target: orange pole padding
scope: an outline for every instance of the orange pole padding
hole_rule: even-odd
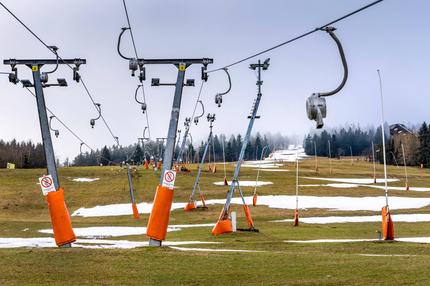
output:
[[[137,207],[136,203],[132,203],[133,216],[135,219],[139,219],[140,217]]]
[[[149,161],[145,160],[145,169],[148,169],[149,165],[148,167],[148,162]]]
[[[205,208],[206,208],[205,200],[203,194],[200,194],[200,196],[202,203],[202,207]]]
[[[184,208],[185,211],[190,211],[195,209],[196,208],[195,205],[194,201],[189,201],[191,202],[188,202],[186,206]]]
[[[257,194],[254,194],[253,197],[253,206],[256,206],[257,204],[257,196],[258,198]]]
[[[292,225],[296,226],[299,226],[299,213],[297,209],[296,209],[294,213],[294,224]]]
[[[162,168],[162,163],[160,160],[158,163],[158,167],[157,167],[160,171]]]
[[[232,224],[230,219],[226,219],[224,220],[218,220],[216,224],[212,230],[212,235],[216,235],[215,236],[219,235],[233,232]]]
[[[382,228],[383,240],[394,240],[394,229],[393,222],[391,218],[391,215],[389,210],[387,210],[387,207],[383,207],[382,210]]]
[[[248,205],[244,204],[246,205],[243,205],[243,208],[246,216],[247,222],[249,228],[254,228],[253,220],[252,219]]]
[[[155,196],[151,213],[148,221],[147,228],[147,236],[153,239],[161,241],[165,240],[168,226],[171,207],[173,199],[173,190],[163,186],[158,185]]]
[[[228,183],[226,177],[224,177],[224,185],[227,186],[228,186]]]
[[[61,246],[66,244],[71,243],[76,241],[76,237],[74,233],[72,228],[71,221],[64,198],[64,192],[62,188],[60,188],[55,192],[49,192],[47,196],[48,205],[52,224],[55,241],[58,246]]]

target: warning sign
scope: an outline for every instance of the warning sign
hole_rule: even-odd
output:
[[[39,178],[39,183],[40,183],[43,195],[46,196],[50,192],[55,192],[56,190],[54,185],[53,180],[51,175],[46,175],[44,176]]]
[[[172,189],[174,188],[174,185],[176,177],[176,172],[171,170],[167,170],[164,172],[162,186]]]

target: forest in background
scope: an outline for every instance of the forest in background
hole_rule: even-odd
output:
[[[372,155],[372,141],[375,147],[375,158],[382,163],[382,145],[381,127],[375,128],[371,127],[363,129],[357,126],[349,126],[330,129],[306,135],[303,141],[303,146],[307,155],[315,155],[315,149],[318,156],[328,157],[329,153],[328,145],[330,141],[332,157],[350,156],[352,151],[352,156],[365,156],[370,159]],[[70,161],[66,160],[63,165],[87,166],[106,165],[116,165],[125,162],[140,164],[146,159],[160,160],[164,152],[164,143],[154,141],[147,141],[142,144],[137,143],[127,146],[106,146],[97,150],[80,154]],[[399,143],[405,145],[405,155],[407,165],[422,165],[430,168],[430,126],[425,122],[419,127],[415,128],[412,140],[402,136],[400,140],[394,136],[390,136],[388,126],[385,133],[387,160],[387,164],[403,164],[403,158]],[[17,168],[41,168],[46,166],[42,144],[29,141],[21,142],[14,140],[7,142],[0,140],[0,167],[4,168],[8,162],[15,164]],[[259,159],[264,146],[268,146],[265,156],[266,158],[273,150],[287,149],[292,141],[287,136],[268,134],[262,135],[258,133],[251,137],[245,153],[245,160],[252,160]],[[210,146],[206,161],[223,161],[223,146],[224,144],[225,161],[230,162],[237,160],[243,141],[242,135],[232,135],[227,138],[224,134],[213,136],[213,142]],[[183,162],[198,162],[202,156],[206,142],[202,141],[198,143],[187,140],[186,145],[182,158]],[[179,151],[180,142],[175,151],[175,159]]]

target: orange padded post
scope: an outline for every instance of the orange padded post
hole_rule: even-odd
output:
[[[200,194],[200,196],[202,203],[202,207],[205,208],[206,208],[205,200],[203,194]]]
[[[253,197],[253,206],[256,206],[257,204],[257,194],[254,194]]]
[[[292,225],[296,226],[299,226],[299,214],[298,210],[295,210],[294,215],[294,224]]]
[[[165,240],[169,221],[170,211],[173,199],[173,190],[163,186],[158,185],[154,199],[152,211],[149,218],[147,228],[147,236],[160,241]]]
[[[54,237],[57,245],[60,246],[76,241],[76,237],[74,233],[72,228],[71,221],[64,199],[64,192],[62,188],[60,188],[55,192],[49,192],[47,196],[48,205],[53,229]]]
[[[390,211],[386,208],[388,207],[383,207],[382,210],[382,228],[383,240],[394,240],[394,231],[393,220],[392,222]]]
[[[160,171],[162,168],[162,163],[160,160],[158,163],[158,167],[157,167]]]
[[[252,219],[248,205],[244,204],[246,205],[243,205],[243,208],[246,216],[247,222],[249,228],[254,228],[253,220]]]
[[[149,161],[145,160],[145,169],[148,169],[148,162]]]
[[[194,201],[190,201],[184,208],[185,211],[190,211],[195,209],[196,208],[195,205]]]
[[[218,235],[222,234],[229,233],[233,232],[231,220],[227,219],[223,220],[218,220],[218,221],[212,230],[212,234],[214,235]]]
[[[139,219],[140,217],[137,207],[136,203],[132,203],[133,216],[135,219]]]

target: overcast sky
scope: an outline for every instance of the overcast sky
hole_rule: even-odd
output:
[[[178,1],[174,0],[127,0],[129,12],[140,57],[153,58],[210,57],[214,59],[213,67],[219,67],[274,45],[321,25],[371,2],[372,1],[310,0],[297,1],[277,0],[260,1],[240,0],[207,1],[197,0]],[[386,120],[390,123],[415,123],[428,120],[429,101],[428,92],[430,57],[429,53],[430,3],[425,0],[387,0],[363,12],[336,24],[336,33],[343,44],[349,65],[350,75],[345,88],[337,95],[327,99],[328,111],[326,126],[331,127],[353,123],[364,127],[380,123],[377,70],[381,68],[386,99]],[[122,144],[131,144],[136,142],[146,124],[139,105],[133,99],[138,79],[130,77],[128,62],[120,58],[115,50],[120,27],[126,26],[126,19],[121,0],[98,1],[78,0],[69,1],[41,0],[7,0],[2,2],[12,10],[48,44],[58,46],[62,58],[86,58],[88,63],[80,71],[96,101],[102,104],[103,114]],[[327,91],[337,86],[342,76],[342,67],[335,44],[326,33],[320,32],[264,55],[260,59],[271,58],[271,66],[263,75],[263,96],[259,113],[262,118],[255,123],[254,132],[279,132],[284,135],[303,135],[314,129],[314,123],[306,118],[305,102],[310,93]],[[214,104],[214,95],[228,87],[224,72],[212,73],[204,86],[202,96],[207,112],[216,113],[215,133],[244,133],[248,123],[247,118],[256,95],[255,74],[248,67],[255,59],[230,68],[233,85],[232,91],[224,97],[224,103],[220,109]],[[97,115],[82,86],[72,81],[70,69],[62,68],[50,78],[66,77],[70,87],[45,89],[46,104],[90,145],[96,148],[115,143],[102,122],[98,121],[94,129],[90,128],[89,120]],[[41,141],[37,110],[34,98],[22,87],[9,84],[6,76],[0,76],[0,138],[7,140],[13,139]],[[166,136],[174,91],[172,87],[150,87],[151,78],[159,77],[162,82],[175,82],[177,70],[171,66],[147,66],[146,92],[152,138]],[[0,58],[51,58],[54,56],[4,10],[0,8]],[[185,87],[181,109],[180,128],[185,117],[191,116],[200,83],[200,66],[193,66],[187,70],[187,78],[196,78],[196,87]],[[67,156],[72,158],[79,153],[79,142],[54,121],[61,133],[59,138],[53,137],[55,152],[63,160]],[[206,138],[209,124],[203,119],[198,126],[192,125],[191,133],[196,140]],[[20,79],[31,78],[30,69],[19,66]],[[132,54],[131,43],[126,36],[123,45],[124,52]],[[0,71],[9,71],[9,66],[1,66]]]

